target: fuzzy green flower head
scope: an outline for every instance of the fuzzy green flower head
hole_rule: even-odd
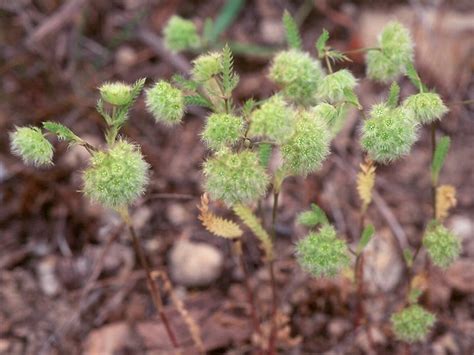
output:
[[[286,143],[281,146],[281,150],[284,162],[284,169],[289,173],[293,175],[300,175],[304,176],[318,169],[329,153],[329,146],[331,135],[325,122],[311,111],[299,111],[296,115],[295,120],[294,133]]]
[[[226,205],[231,206],[238,203],[248,203],[259,199],[265,194],[269,182],[269,178],[259,161],[258,157],[253,151],[243,151],[239,153],[233,153],[227,150],[223,150],[215,155],[213,158],[207,160],[204,164],[203,170],[205,178],[205,189],[213,199],[223,200]]]
[[[317,117],[320,117],[326,123],[333,138],[342,128],[344,124],[345,120],[347,116],[347,107],[345,104],[339,105],[336,109],[336,107],[328,103],[323,102],[313,107],[312,110]]]
[[[39,166],[51,165],[53,156],[53,146],[44,136],[40,129],[35,127],[17,127],[15,131],[10,134],[11,149],[12,153],[22,158],[23,162],[30,165]]]
[[[387,163],[397,159],[409,153],[413,144],[416,140],[417,136],[417,124],[413,119],[411,113],[403,108],[397,108],[393,109],[382,103],[373,106],[369,119],[364,121],[361,132],[361,143],[363,150],[369,153],[370,158],[380,163]]]
[[[145,161],[141,153],[137,147],[125,141],[118,141],[106,151],[102,151],[94,152],[89,167],[83,172],[84,187],[83,191],[90,199],[110,208],[120,208],[129,205],[142,195],[148,182],[149,166]]]
[[[410,343],[425,340],[429,332],[436,321],[435,315],[427,311],[417,304],[414,304],[392,315],[391,318],[392,327],[395,334],[398,339]]]
[[[306,271],[317,277],[328,276],[335,276],[344,267],[349,265],[350,260],[346,243],[337,238],[335,229],[329,225],[323,225],[317,233],[313,232],[309,234],[304,238],[297,242],[296,249],[296,253],[298,261],[302,268]]]
[[[440,224],[428,227],[423,239],[423,244],[434,264],[440,267],[445,268],[451,265],[459,256],[461,249],[461,243],[458,237],[457,237],[450,231]]]
[[[226,146],[231,146],[239,140],[243,134],[244,126],[243,118],[223,113],[213,113],[208,117],[202,136],[203,141],[207,144],[208,147],[216,151],[221,149]]]
[[[423,124],[430,123],[435,120],[440,120],[444,114],[448,113],[448,109],[443,102],[440,96],[436,93],[420,93],[410,96],[404,101],[403,105],[406,109],[410,110],[413,114],[415,119],[419,122]]]
[[[309,54],[295,49],[279,52],[274,58],[270,70],[269,77],[278,85],[282,87],[283,94],[290,100],[300,104],[306,105],[314,103],[316,91],[324,73],[319,61],[311,58]]]
[[[266,137],[280,144],[289,139],[293,131],[294,112],[279,95],[274,95],[259,108],[252,113],[250,122],[249,135],[251,137]]]
[[[102,100],[110,104],[118,106],[123,106],[128,104],[132,102],[134,98],[133,87],[130,85],[120,82],[114,82],[110,83],[106,83],[100,86],[99,89]]]
[[[200,44],[200,39],[195,25],[192,21],[186,20],[179,16],[174,15],[170,18],[168,22],[165,26],[163,31],[165,44],[167,48],[172,51],[177,52],[188,49],[198,47]]]
[[[378,43],[380,50],[369,50],[366,57],[367,69],[367,74],[369,78],[383,82],[387,82],[395,80],[406,71],[406,65],[413,61],[413,43],[409,32],[407,28],[397,22],[392,22],[385,26],[379,37]]]
[[[344,90],[351,90],[355,87],[357,83],[356,79],[350,71],[346,69],[343,69],[328,75],[323,78],[320,85],[318,89],[318,95],[321,99],[326,100],[330,102],[334,102],[343,101],[345,98]]]
[[[222,54],[218,52],[209,52],[211,53],[201,55],[193,61],[192,76],[195,81],[200,82],[205,82],[209,80],[222,72]]]
[[[174,87],[166,81],[159,81],[151,88],[146,90],[146,95],[145,102],[148,110],[157,122],[163,122],[164,124],[171,125],[181,122],[184,114],[185,106],[183,93],[178,89]]]

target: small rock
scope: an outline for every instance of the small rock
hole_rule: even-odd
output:
[[[167,209],[167,216],[170,221],[175,225],[181,225],[188,220],[189,220],[189,216],[188,212],[183,206],[179,204],[174,203],[169,205]]]
[[[280,44],[284,35],[284,29],[281,23],[280,19],[265,19],[261,22],[260,29],[263,40],[268,43],[275,44]]]
[[[134,65],[137,61],[138,57],[136,52],[132,47],[126,46],[122,46],[117,50],[115,59],[117,65],[120,69],[124,70]]]
[[[55,273],[56,262],[55,258],[47,257],[39,262],[38,269],[38,274],[39,282],[41,289],[45,295],[50,296],[50,297],[55,296],[59,293],[60,285],[58,281],[57,277]]]
[[[86,340],[84,354],[89,355],[101,354],[102,355],[112,355],[117,353],[127,345],[127,343],[131,337],[129,326],[124,322],[107,325],[91,332]]]
[[[192,242],[187,240],[179,240],[174,246],[170,252],[171,276],[175,282],[188,287],[200,287],[209,285],[217,279],[221,272],[223,264],[223,257],[219,250],[209,244]]]

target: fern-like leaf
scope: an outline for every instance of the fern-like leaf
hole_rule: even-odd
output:
[[[391,85],[388,98],[387,103],[389,107],[396,108],[398,104],[399,99],[400,89],[399,85],[395,82],[394,81]]]
[[[265,168],[269,167],[268,166],[272,151],[272,145],[268,143],[260,143],[258,147],[258,153],[260,164]]]
[[[172,82],[184,90],[193,91],[193,92],[197,90],[199,86],[199,84],[192,80],[187,79],[183,76],[179,74],[174,74],[172,77]]]
[[[436,188],[436,219],[440,221],[444,220],[448,215],[449,210],[453,207],[455,207],[457,203],[456,196],[456,190],[454,186],[450,185],[442,185]]]
[[[360,165],[360,171],[357,176],[357,189],[359,196],[363,203],[362,209],[364,212],[372,201],[372,193],[375,182],[375,167],[372,162],[373,161],[369,160],[364,163]]]
[[[211,109],[213,106],[211,102],[207,99],[201,95],[197,94],[198,95],[190,95],[184,96],[184,101],[185,105],[190,106],[199,106],[209,108]]]
[[[209,200],[207,194],[203,194],[201,198],[201,203],[198,207],[200,212],[199,219],[204,227],[211,233],[215,235],[223,238],[230,239],[239,238],[243,233],[239,226],[235,223],[215,215],[209,211]]]
[[[325,54],[326,44],[329,39],[329,32],[325,29],[323,29],[323,31],[321,35],[319,37],[315,45],[318,53],[318,56],[320,59],[324,58]]]
[[[283,16],[283,25],[284,25],[287,42],[290,48],[298,49],[302,49],[302,43],[301,36],[299,32],[298,27],[294,19],[287,10],[285,10]]]
[[[224,94],[229,97],[236,86],[237,86],[239,79],[238,75],[234,73],[233,66],[233,58],[232,53],[230,47],[226,44],[223,49],[222,60],[222,82]]]
[[[72,144],[77,143],[81,143],[82,139],[72,132],[70,129],[63,125],[57,122],[49,121],[45,121],[47,122],[43,122],[43,128],[48,131],[54,134],[58,137],[58,139],[62,141],[66,141]]]
[[[241,204],[238,204],[233,207],[234,212],[259,240],[267,258],[270,261],[273,257],[273,245],[270,237],[261,224],[258,218],[254,214],[251,209]]]

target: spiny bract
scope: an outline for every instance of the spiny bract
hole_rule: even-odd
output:
[[[282,93],[290,100],[300,104],[307,105],[315,102],[315,95],[319,84],[324,73],[319,61],[312,58],[307,53],[294,49],[289,50],[278,53],[274,58],[270,70],[269,76],[275,83],[282,87]]]
[[[294,112],[284,101],[280,96],[275,95],[267,101],[258,109],[253,112],[251,116],[249,132],[249,136],[254,137],[266,137],[280,144],[287,140],[291,135],[293,131]]]
[[[345,97],[344,90],[351,90],[357,85],[357,81],[353,75],[348,69],[343,69],[328,75],[323,78],[319,86],[318,91],[318,95],[321,99],[326,100],[330,102],[334,102],[343,101]]]
[[[443,102],[440,96],[436,93],[420,93],[410,96],[405,100],[403,104],[406,109],[410,110],[413,114],[415,119],[422,124],[431,122],[435,120],[439,120],[444,114],[448,112],[448,109]]]
[[[159,81],[151,88],[146,90],[146,96],[145,101],[147,109],[153,116],[155,120],[170,125],[179,123],[183,117],[185,108],[183,95],[181,91],[165,81]]]
[[[296,251],[298,261],[302,268],[316,277],[327,276],[334,276],[344,267],[348,265],[350,260],[348,254],[345,242],[337,238],[335,229],[329,225],[323,225],[318,232],[313,232],[309,234],[301,240],[297,242]]]
[[[397,79],[399,75],[405,73],[407,64],[413,61],[413,43],[408,29],[396,21],[393,21],[386,25],[379,36],[378,43],[380,50],[369,50],[366,57],[367,67],[367,74],[369,78],[384,82],[388,82]]]
[[[437,224],[436,226],[429,227],[423,238],[423,244],[434,264],[444,268],[448,267],[459,255],[461,250],[461,242],[455,235],[441,224]]]
[[[90,166],[85,170],[83,175],[84,185],[84,193],[91,199],[107,207],[114,208],[119,208],[127,206],[140,196],[144,192],[148,179],[149,166],[145,161],[141,153],[137,147],[125,141],[118,141],[106,151],[100,151],[94,152],[91,158]]]
[[[286,143],[281,146],[281,150],[284,162],[284,169],[289,173],[295,175],[306,175],[318,169],[326,157],[329,153],[330,134],[326,124],[323,120],[315,115],[314,112],[301,110],[296,113],[294,128],[294,133]]]
[[[264,169],[259,162],[258,156],[254,152],[248,151],[243,151],[239,153],[233,153],[227,150],[223,150],[205,162],[203,170],[205,177],[205,188],[209,193],[213,199],[219,199],[225,202],[229,206],[239,203],[246,203],[257,200],[265,194],[269,180],[269,178]]]
[[[36,166],[51,165],[53,156],[53,146],[44,136],[39,128],[33,127],[17,127],[15,131],[10,134],[11,152],[23,159],[24,163]]]
[[[373,106],[370,114],[370,118],[364,121],[361,132],[361,144],[363,149],[370,154],[371,159],[381,163],[387,163],[408,154],[417,137],[417,126],[410,112],[400,107],[392,109],[383,103]]]
[[[128,104],[132,102],[134,98],[132,86],[121,82],[113,82],[111,83],[106,83],[100,86],[99,89],[102,100],[110,104],[118,106],[123,106]]]
[[[211,52],[207,54],[201,55],[193,61],[192,76],[194,80],[201,83],[207,81],[213,77],[221,73],[223,68],[222,63],[222,54],[218,52]]]
[[[200,43],[200,39],[197,33],[197,30],[195,25],[192,21],[186,20],[178,16],[172,16],[169,20],[165,27],[163,31],[165,44],[169,49],[176,52],[192,48],[198,47]]]
[[[436,320],[435,315],[423,309],[420,305],[414,304],[392,315],[391,320],[393,330],[397,338],[403,341],[410,342],[421,341],[425,339]]]
[[[342,128],[344,124],[345,120],[347,116],[347,105],[343,104],[340,104],[336,107],[328,103],[323,102],[311,108],[316,116],[322,118],[326,123],[330,132],[333,138]]]
[[[207,119],[205,127],[202,134],[202,138],[209,148],[216,150],[222,149],[223,147],[235,144],[242,136],[244,127],[244,123],[243,118],[223,113],[212,113]]]

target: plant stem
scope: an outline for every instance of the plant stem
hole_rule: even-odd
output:
[[[333,73],[332,67],[330,63],[329,57],[326,55],[324,56],[325,58],[326,65],[330,74]]]
[[[154,304],[164,325],[167,334],[174,348],[178,350],[179,346],[176,336],[170,325],[169,320],[164,310],[163,304],[158,287],[152,276],[152,270],[147,259],[143,248],[138,238],[135,230],[133,226],[127,209],[124,209],[119,212],[128,229],[130,235],[132,239],[134,250],[145,273],[148,287]]]
[[[352,54],[356,53],[369,51],[372,50],[381,50],[381,48],[377,47],[362,47],[364,48],[359,48],[352,50],[341,52],[344,54]]]
[[[272,297],[271,320],[271,329],[269,339],[268,350],[268,354],[271,355],[275,354],[276,330],[276,317],[278,301],[277,295],[275,275],[274,268],[274,260],[272,257],[268,264],[270,277]],[[273,243],[274,243],[276,236],[276,223],[279,192],[274,189],[273,194],[272,220],[271,229],[271,235]]]

